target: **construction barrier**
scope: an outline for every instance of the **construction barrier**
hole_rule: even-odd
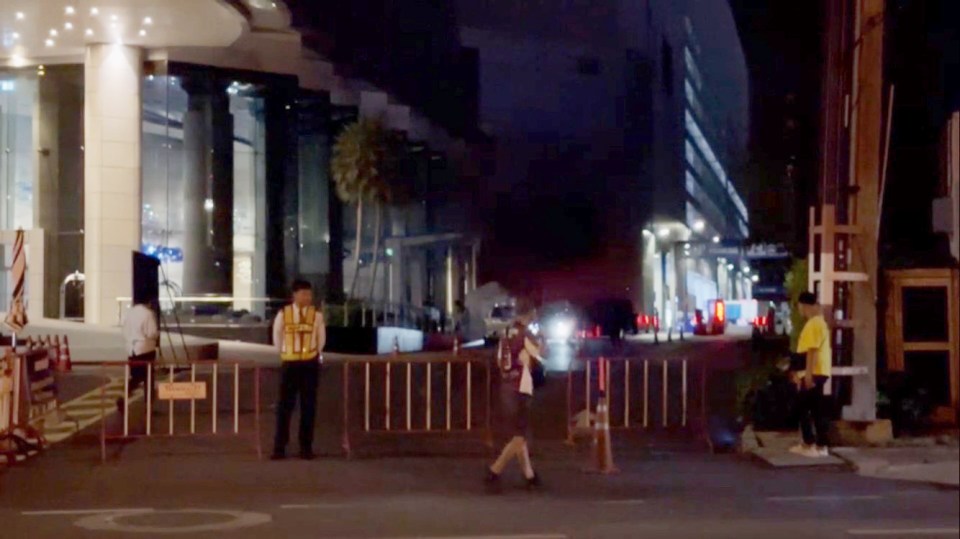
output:
[[[47,445],[43,429],[52,421],[74,420],[60,410],[56,370],[60,352],[57,346],[44,346],[54,340],[49,338],[28,341],[22,353],[16,354],[8,349],[0,366],[0,423],[0,454],[5,455],[8,462],[15,462],[18,457],[23,457],[41,450]]]
[[[0,456],[4,457],[3,461],[15,462],[19,449],[18,445],[14,438],[14,427],[18,413],[16,404],[19,396],[19,358],[13,354],[11,349],[5,348],[0,355]]]
[[[105,378],[123,376],[123,391],[126,396],[109,403],[104,385],[101,389],[100,400],[101,426],[100,436],[102,461],[107,460],[107,446],[110,441],[163,437],[169,438],[218,437],[250,438],[258,458],[262,458],[261,424],[261,367],[251,362],[219,360],[215,361],[193,361],[174,365],[142,361],[106,362],[98,364]],[[145,370],[145,380],[142,388],[131,387],[131,375],[139,368]],[[116,411],[119,415],[119,420],[108,426],[106,418]],[[155,424],[154,411],[167,415],[160,424]],[[243,409],[241,403],[245,403],[250,407]]]
[[[360,435],[387,435],[394,436],[463,433],[478,434],[482,443],[492,447],[491,421],[492,411],[492,362],[483,355],[460,354],[439,358],[393,354],[369,359],[347,359],[342,363],[343,411],[343,431],[342,446],[347,456],[351,455],[353,437]]]
[[[573,444],[578,431],[593,433],[599,419],[591,411],[603,403],[610,430],[655,430],[686,431],[709,442],[706,424],[706,404],[707,372],[705,360],[690,361],[685,356],[653,360],[628,357],[607,358],[578,358],[571,362],[567,374],[567,443]],[[598,388],[598,375],[601,371],[603,376],[602,393]]]

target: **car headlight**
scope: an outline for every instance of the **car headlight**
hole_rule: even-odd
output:
[[[558,339],[569,339],[573,334],[574,326],[572,322],[568,320],[557,320],[551,326],[551,337]]]

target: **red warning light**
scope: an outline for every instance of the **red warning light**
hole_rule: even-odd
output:
[[[715,310],[714,315],[717,322],[721,323],[725,322],[725,303],[721,300],[717,300],[715,304]]]

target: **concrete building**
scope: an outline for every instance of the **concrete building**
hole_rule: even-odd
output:
[[[203,297],[192,306],[215,317],[246,311],[263,318],[294,276],[308,277],[331,299],[343,295],[344,260],[355,246],[344,240],[343,229],[352,229],[350,213],[333,195],[329,170],[330,148],[339,129],[360,117],[380,117],[407,140],[412,162],[420,163],[429,184],[442,174],[452,184],[471,155],[465,139],[379,86],[342,74],[350,67],[338,65],[306,44],[305,35],[317,36],[292,16],[303,13],[305,3],[257,0],[7,0],[0,9],[0,223],[6,252],[11,230],[28,230],[30,276],[27,293],[31,316],[81,318],[91,324],[114,324],[132,290],[131,251],[143,250],[162,259],[161,298]],[[455,275],[475,275],[476,241],[455,230],[403,224],[418,219],[417,212],[394,210],[381,258],[391,258],[380,269],[390,289],[424,288],[427,282],[452,282]],[[384,283],[374,297],[404,303],[421,304],[430,292],[388,294]],[[74,283],[83,280],[82,299],[60,291],[72,274]],[[437,301],[451,304],[460,288],[440,285]],[[440,260],[416,265],[417,258],[429,258],[435,250],[444,254]],[[6,275],[0,287],[0,309],[6,307]],[[443,204],[420,205],[421,215]],[[449,274],[445,280],[434,275],[438,268]]]
[[[696,1],[513,2],[505,0],[461,1],[459,14],[464,45],[478,49],[480,69],[480,124],[498,140],[497,169],[491,185],[493,191],[549,192],[553,195],[531,205],[591,205],[597,225],[587,232],[606,248],[573,261],[552,263],[567,270],[550,272],[544,279],[563,296],[585,294],[629,297],[640,311],[661,313],[667,319],[705,307],[708,299],[749,297],[751,280],[743,261],[740,245],[749,232],[748,215],[737,174],[746,150],[748,123],[748,77],[743,53],[729,5],[724,0]],[[571,212],[566,219],[585,221]]]

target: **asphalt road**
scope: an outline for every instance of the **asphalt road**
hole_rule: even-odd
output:
[[[960,537],[960,491],[863,478],[841,467],[799,470],[768,469],[734,454],[709,454],[695,431],[634,430],[632,435],[614,431],[617,475],[601,476],[582,472],[590,449],[564,446],[563,410],[542,401],[534,416],[534,459],[546,486],[532,493],[521,488],[518,472],[512,468],[500,494],[487,493],[480,480],[492,453],[473,434],[435,454],[438,437],[388,434],[394,440],[408,440],[408,452],[357,432],[357,444],[366,443],[365,458],[347,460],[337,451],[342,429],[334,421],[339,415],[339,396],[331,389],[329,410],[322,399],[318,443],[326,456],[316,461],[258,462],[248,438],[184,439],[154,438],[111,447],[108,463],[100,464],[97,429],[92,429],[21,466],[0,471],[0,538],[97,538],[172,535],[182,537],[398,539],[516,539],[713,537]],[[664,344],[655,349],[635,342],[633,352],[659,361],[661,354],[696,356],[723,370],[743,362],[743,342],[725,341]],[[265,442],[273,431],[269,408],[261,415]],[[248,409],[241,418],[242,430],[252,426]],[[163,426],[167,419],[161,411],[154,421]],[[326,379],[328,384],[338,379],[334,368]],[[178,425],[185,425],[183,408],[177,414]],[[555,391],[562,394],[564,385],[550,382]],[[418,454],[417,459],[395,455]]]
[[[582,457],[562,446],[539,446],[537,465],[546,485],[538,492],[522,490],[516,470],[511,470],[501,494],[487,494],[480,481],[485,459],[435,458],[258,462],[242,452],[222,452],[226,448],[159,441],[134,443],[119,460],[103,465],[91,464],[92,448],[64,448],[0,476],[0,517],[3,538],[93,538],[175,534],[182,537],[403,538],[513,539],[714,537],[958,537],[959,492],[862,478],[843,469],[771,470],[732,455],[710,455],[675,444],[638,446],[617,452],[618,475],[604,477],[581,472]]]

